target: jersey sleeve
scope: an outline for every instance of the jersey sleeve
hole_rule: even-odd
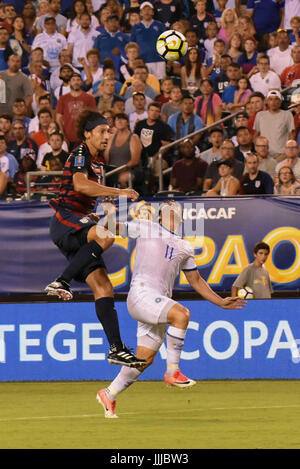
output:
[[[70,156],[68,160],[70,161],[70,171],[74,174],[78,172],[84,173],[84,174],[88,175],[89,171],[88,169],[90,165],[89,157],[86,153],[82,148],[81,146],[70,155]]]
[[[186,271],[188,271],[197,270],[197,266],[195,260],[194,254],[194,250],[191,245],[189,245],[186,250],[186,256],[181,265],[181,270]]]

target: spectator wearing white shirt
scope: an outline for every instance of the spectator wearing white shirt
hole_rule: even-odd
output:
[[[53,72],[56,68],[60,66],[59,59],[59,52],[67,48],[67,43],[66,39],[63,35],[56,31],[56,22],[54,17],[46,17],[44,25],[45,27],[45,31],[37,35],[34,40],[32,46],[33,51],[37,47],[41,47],[44,51],[44,58],[49,62],[50,66],[50,71]]]
[[[59,78],[61,65],[62,66],[68,64],[72,66],[74,72],[76,73],[80,73],[78,69],[75,68],[72,64],[72,54],[66,49],[64,49],[60,51],[58,59],[59,59],[59,66],[51,73],[50,82],[50,87],[53,92],[56,88],[57,88],[62,84],[62,80]]]
[[[66,31],[68,35],[72,32],[77,30],[80,29],[81,25],[80,20],[82,14],[84,13],[88,13],[87,7],[85,1],[83,0],[75,0],[75,1],[72,6],[71,11],[69,15],[69,19],[67,21]],[[99,26],[99,22],[95,16],[91,14],[91,26],[94,30],[95,29]]]
[[[265,96],[267,96],[268,91],[275,88],[277,89],[281,89],[281,84],[280,77],[274,72],[270,70],[270,60],[267,55],[263,55],[258,58],[257,63],[257,67],[253,68],[258,71],[251,76],[250,79],[251,86],[254,92],[261,92]]]
[[[146,99],[144,93],[140,92],[134,92],[132,98],[132,102],[133,106],[135,109],[135,111],[130,113],[129,116],[129,123],[131,131],[133,132],[135,127],[136,122],[148,118],[148,113],[146,109]]]
[[[45,19],[48,17],[54,17],[55,21],[56,21],[57,27],[58,32],[65,35],[66,31],[67,19],[66,17],[60,14],[61,8],[61,0],[49,0],[49,8],[48,13],[39,17],[36,23],[36,27],[37,31],[38,34],[43,32],[44,30],[45,32]]]
[[[68,49],[73,58],[72,62],[74,66],[80,69],[83,67],[78,58],[86,58],[87,52],[93,48],[94,42],[96,38],[100,33],[91,27],[91,16],[87,13],[82,13],[80,20],[80,29],[75,31],[71,32],[68,38]]]
[[[103,68],[100,64],[100,54],[98,50],[94,48],[90,50],[86,53],[87,64],[91,77],[89,79],[93,81],[90,83],[86,72],[84,68],[81,74],[83,80],[87,86],[92,86],[102,81],[103,77]]]
[[[38,110],[45,109],[49,109],[53,114],[53,111],[51,105],[51,97],[49,93],[43,95],[38,98]],[[40,129],[40,124],[39,119],[37,114],[35,117],[30,120],[28,130],[29,137],[32,138],[34,134],[38,132]]]
[[[270,68],[276,72],[279,77],[281,73],[287,66],[293,65],[293,61],[291,55],[291,51],[292,47],[290,44],[290,40],[287,31],[283,30],[277,33],[278,46],[271,49],[267,52],[270,59]]]
[[[62,96],[70,92],[71,90],[70,86],[69,85],[70,80],[74,72],[72,66],[69,64],[64,64],[60,69],[60,73],[59,77],[62,81],[62,83],[59,87],[54,90],[54,95],[57,101]]]

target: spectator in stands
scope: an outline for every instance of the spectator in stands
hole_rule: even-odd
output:
[[[12,108],[13,114],[13,118],[14,122],[16,120],[23,121],[26,127],[26,131],[28,135],[28,129],[30,121],[30,118],[26,116],[26,107],[25,100],[22,98],[17,98],[14,103]]]
[[[154,100],[150,98],[145,92],[147,88],[147,85],[142,81],[138,79],[136,79],[132,81],[131,89],[132,93],[132,96],[125,100],[125,111],[128,115],[133,112],[135,112],[135,109],[133,103],[133,95],[136,93],[141,93],[145,96],[146,104],[146,109],[150,103]]]
[[[171,183],[172,188],[181,192],[201,192],[202,188],[203,180],[207,167],[207,163],[200,158],[195,158],[196,147],[191,138],[187,138],[178,145],[179,159],[174,164],[172,168]]]
[[[134,75],[125,82],[120,92],[120,96],[124,96],[126,100],[127,99],[132,96],[132,91],[130,86],[135,79],[141,80],[146,86],[144,92],[147,96],[149,96],[153,101],[160,92],[160,84],[158,80],[154,75],[150,74],[146,65],[144,64],[135,66]]]
[[[19,164],[24,155],[29,153],[33,154],[37,160],[38,147],[35,141],[30,138],[26,136],[26,127],[25,123],[21,120],[14,120],[12,126],[12,130],[15,138],[10,139],[7,144],[7,151],[14,156]]]
[[[268,92],[267,98],[267,102],[269,109],[265,111],[261,111],[256,115],[253,127],[255,131],[255,138],[260,135],[264,136],[268,139],[270,148],[270,154],[275,157],[284,151],[285,144],[288,139],[293,139],[295,134],[295,129],[293,116],[290,111],[285,111],[280,109],[282,101],[282,97],[280,92],[276,90],[272,90]]]
[[[239,127],[236,132],[237,141],[238,145],[235,148],[235,153],[234,157],[238,160],[242,161],[244,163],[246,155],[249,153],[254,151],[254,145],[252,141],[252,137],[248,127],[244,126],[246,127]]]
[[[228,67],[231,65],[232,61],[231,57],[227,54],[223,54],[221,58],[220,67],[220,73],[218,73],[214,74],[214,78],[212,79],[213,83],[214,89],[219,95],[222,98],[223,93],[226,87],[229,86],[229,79],[227,73]]]
[[[284,5],[284,1],[279,0],[279,1],[274,2],[271,0],[266,0],[263,2],[258,2],[254,0],[248,0],[247,4],[247,8],[249,16],[253,18],[255,28],[257,32],[261,37],[265,34],[270,33],[277,30],[280,26],[281,21],[282,9]]]
[[[130,128],[133,133],[135,126],[135,124],[139,121],[145,119],[149,116],[146,110],[146,99],[144,94],[139,92],[134,92],[132,98],[135,111],[131,113],[129,113],[129,122]]]
[[[50,82],[50,86],[52,91],[53,91],[57,88],[62,85],[62,81],[59,77],[60,73],[60,69],[63,65],[68,64],[72,66],[74,72],[80,73],[79,72],[79,71],[73,67],[72,62],[72,54],[66,49],[64,49],[59,52],[58,61],[59,59],[59,64],[55,70],[51,73]]]
[[[206,78],[206,67],[202,64],[201,55],[196,47],[188,48],[188,51],[185,57],[185,65],[181,69],[181,82],[182,88],[187,90],[189,94],[194,95],[199,88],[201,83],[201,79]]]
[[[7,30],[4,26],[0,26],[0,71],[7,70],[8,68],[8,60],[9,56],[14,52],[9,44],[9,34]]]
[[[109,131],[110,135],[113,135],[116,130],[115,127],[114,123],[115,121],[115,116],[112,110],[108,110],[103,113],[104,118],[107,120],[109,127]]]
[[[33,92],[30,80],[24,73],[20,71],[21,65],[21,57],[14,54],[11,54],[8,60],[8,70],[0,72],[0,79],[4,81],[5,87],[5,93],[6,99],[0,99],[0,114],[8,113],[12,113],[13,104],[17,98],[21,98],[25,100],[27,113],[28,117],[32,111],[31,107],[32,101],[32,96]]]
[[[214,92],[212,82],[208,79],[202,80],[200,88],[202,95],[196,98],[195,103],[195,113],[201,117],[204,126],[209,125],[221,119],[222,111],[222,103],[221,99],[218,94]]]
[[[278,181],[274,187],[274,194],[279,195],[300,195],[300,183],[296,181],[296,178],[294,174],[293,169],[289,166],[282,166],[279,171],[278,176]]]
[[[148,107],[148,115],[147,119],[142,120],[137,123],[135,127],[134,133],[138,135],[142,144],[143,150],[142,148],[141,161],[145,174],[146,184],[150,184],[149,168],[152,173],[157,175],[157,165],[159,148],[171,142],[174,138],[174,133],[170,126],[160,119],[160,104],[156,102],[151,102]],[[149,187],[145,190],[151,193],[151,188]]]
[[[217,127],[213,127],[209,132],[209,140],[212,145],[212,147],[205,151],[201,153],[201,158],[209,164],[213,163],[212,162],[220,160],[222,157],[221,151],[221,147],[224,141],[224,133],[222,129]]]
[[[97,49],[92,48],[87,52],[86,57],[87,61],[86,63],[86,68],[83,62],[84,69],[81,74],[87,90],[91,87],[96,88],[101,82],[103,78],[103,68],[100,64],[100,55]],[[113,74],[113,78],[115,78],[115,73],[112,69]]]
[[[170,100],[169,102],[164,104],[161,109],[161,117],[164,122],[166,122],[170,116],[180,111],[181,105],[182,100],[183,96],[181,88],[178,86],[174,86],[171,91],[170,96]]]
[[[120,81],[123,83],[131,77],[133,76],[134,72],[135,65],[135,61],[139,56],[140,52],[140,48],[139,47],[136,43],[132,42],[128,42],[125,46],[124,51],[125,49],[125,59],[123,59],[123,63],[120,67]]]
[[[252,19],[249,15],[246,14],[242,15],[238,18],[238,32],[241,36],[243,41],[247,38],[251,37],[255,37],[256,38],[257,33]]]
[[[10,34],[11,34],[13,29],[12,26],[13,19],[15,18],[16,14],[17,14],[14,6],[9,4],[5,4],[4,7],[4,18],[3,16],[5,26],[9,33]]]
[[[263,171],[259,170],[259,159],[257,155],[253,153],[249,153],[245,158],[245,172],[240,180],[240,194],[243,195],[273,194],[274,188],[274,184],[272,179],[270,175]]]
[[[49,151],[45,153],[41,162],[40,169],[43,170],[51,170],[50,164],[50,160],[54,157],[59,159],[61,163],[62,167],[64,167],[66,161],[69,155],[69,153],[63,149],[64,137],[59,131],[55,130],[54,132],[49,132],[48,145],[49,143]]]
[[[49,142],[50,140],[51,134],[59,132],[60,134],[60,129],[58,123],[54,121],[51,121],[49,125],[47,133],[48,135],[48,140],[40,146],[38,150],[37,167],[40,168],[42,164],[45,155],[50,152],[53,150],[52,149]],[[64,135],[63,138],[62,149],[66,152],[68,152],[68,146],[64,139]]]
[[[102,81],[101,88],[101,92],[98,96],[96,93],[95,97],[98,109],[102,114],[106,109],[111,109],[115,100],[118,96],[115,93],[115,81],[111,79],[107,78]]]
[[[291,65],[285,68],[282,72],[280,76],[281,82],[283,87],[287,87],[291,85],[294,80],[299,79],[300,79],[300,43],[299,45],[295,45],[291,50],[291,56],[293,61],[293,65]]]
[[[30,3],[27,3],[24,7],[22,14],[24,20],[25,26],[27,32],[33,34],[33,30],[34,28],[33,26],[35,22],[36,17],[36,13],[34,5]]]
[[[242,69],[242,73],[248,75],[250,71],[251,73],[252,68],[256,66],[258,53],[257,50],[257,44],[258,46],[256,39],[253,37],[247,37],[244,41],[244,48],[245,52],[241,54],[239,58],[237,63],[239,64]]]
[[[60,69],[60,73],[59,77],[62,81],[62,83],[59,87],[54,90],[54,95],[56,99],[56,103],[58,101],[60,97],[70,92],[71,90],[70,85],[70,81],[74,72],[72,66],[69,64],[64,64]]]
[[[231,138],[231,139],[235,146],[236,147],[238,146],[237,137],[236,135],[239,128],[242,127],[248,127],[249,117],[248,113],[244,111],[240,111],[235,117],[233,121],[231,126],[227,129],[227,133]]]
[[[224,40],[227,46],[232,35],[238,31],[238,18],[236,13],[234,9],[230,8],[226,8],[223,12],[221,17],[220,24],[220,30],[218,34],[219,38]]]
[[[226,47],[225,44],[224,40],[219,38],[215,40],[214,45],[214,51],[213,56],[209,59],[208,60],[206,66],[207,68],[206,72],[208,77],[209,76],[212,80],[215,78],[221,73],[221,58],[225,52]]]
[[[22,63],[21,61],[22,70],[28,65],[29,61],[29,56],[31,51],[31,47],[33,40],[32,35],[26,31],[25,26],[24,20],[22,16],[17,15],[13,20],[12,25],[13,32],[10,36],[9,45],[14,51],[18,55],[22,57]]]
[[[220,160],[217,164],[220,177],[215,186],[204,194],[202,194],[206,197],[227,196],[234,196],[238,194],[240,189],[240,183],[238,179],[233,176],[233,171],[232,162],[229,160]]]
[[[241,70],[240,66],[236,63],[233,62],[228,65],[226,73],[228,79],[228,83],[225,87],[223,91],[222,96],[223,110],[228,110],[228,107],[229,103],[233,103],[234,101],[235,92],[237,89],[237,85],[238,81],[241,76]]]
[[[69,146],[69,150],[71,150],[80,142],[77,135],[76,127],[76,123],[79,112],[84,108],[88,107],[93,109],[97,109],[96,102],[92,96],[82,90],[82,77],[78,74],[74,73],[70,82],[71,92],[59,98],[56,109],[56,120],[60,127],[61,131],[65,136],[65,138]]]
[[[84,0],[75,0],[68,15],[68,18],[66,26],[66,31],[68,35],[74,31],[79,30],[81,26],[81,21],[80,23],[81,15],[84,13],[88,13],[88,11],[85,3]],[[91,15],[91,26],[94,30],[95,29],[99,26],[99,22],[96,17],[97,16]]]
[[[54,117],[54,112],[51,106],[51,98],[50,94],[46,93],[47,94],[41,95],[38,99],[38,111],[45,108],[49,110],[52,114],[53,119]],[[31,138],[33,138],[34,134],[40,130],[39,125],[40,125],[38,115],[35,116],[35,117],[30,120],[29,126],[28,130],[30,139]]]
[[[293,16],[290,21],[290,24],[288,28],[286,29],[290,30],[291,28],[292,32],[289,31],[289,35],[290,39],[292,45],[300,45],[300,38],[299,34],[300,30],[300,17],[298,16]]]
[[[52,72],[60,65],[58,57],[60,51],[67,48],[67,42],[65,36],[57,31],[57,26],[55,18],[50,16],[47,16],[44,21],[44,31],[37,35],[34,39],[32,46],[33,51],[37,47],[41,47],[43,50],[45,59],[49,62],[50,66],[50,71]],[[51,0],[56,2],[60,0]]]
[[[254,131],[253,127],[256,115],[259,112],[265,110],[265,97],[262,93],[258,92],[253,92],[250,96],[249,102],[251,106],[252,110],[252,114],[249,119],[248,127],[252,135],[253,137],[254,135]]]
[[[218,29],[218,25],[214,22],[208,22],[207,26],[206,27],[206,35],[207,39],[204,40],[204,44],[205,52],[206,52],[205,59],[206,61],[212,58],[214,53],[214,44],[217,39]],[[197,37],[197,41],[198,43],[198,39]]]
[[[164,23],[167,29],[175,22],[181,19],[183,14],[182,2],[179,0],[157,0],[154,4],[155,13],[154,14],[154,19]]]
[[[120,29],[120,22],[118,16],[114,14],[110,14],[106,20],[104,28],[99,31],[100,34],[98,36],[95,40],[93,47],[99,50],[101,59],[101,64],[104,64],[104,59],[109,58],[113,60],[117,80],[119,80],[120,74],[120,68],[122,64],[122,59],[124,60],[126,56],[125,51],[125,45],[129,42],[129,38],[127,34],[123,33]]]
[[[117,81],[115,78],[115,72],[112,61],[109,59],[105,59],[105,63],[103,69],[102,81],[96,81],[92,87],[92,92],[94,97],[101,94],[102,88],[103,80],[108,79],[113,80],[115,84],[114,91],[115,95],[119,96],[122,86],[121,82]],[[87,90],[90,86],[90,83],[92,83],[93,78],[90,71],[88,67],[84,67],[85,72],[82,72],[83,80],[86,75],[88,77],[85,83],[85,87]],[[82,61],[84,64],[85,59],[82,57]]]
[[[50,110],[48,109],[42,109],[38,111],[39,125],[40,130],[33,135],[33,139],[37,145],[39,147],[48,141],[48,135],[49,137],[48,131],[49,125],[52,121],[52,115]]]
[[[7,144],[4,136],[0,134],[0,172],[4,173],[8,179],[8,182],[13,179],[14,175],[18,171],[19,167],[18,161],[16,160],[14,156],[7,151]]]
[[[218,24],[220,23],[222,15],[224,12],[226,8],[227,0],[216,0],[216,2],[214,2],[214,7],[216,3],[216,7],[212,12],[215,19]]]
[[[289,66],[293,65],[293,61],[292,59],[291,52],[292,46],[290,45],[290,41],[289,36],[287,31],[283,30],[277,32],[278,46],[268,50],[267,54],[269,55],[270,59],[270,65],[271,69],[275,71],[276,74],[280,76],[284,69]]]
[[[161,92],[160,94],[156,96],[155,101],[159,102],[162,106],[165,103],[169,102],[171,98],[170,97],[171,91],[174,85],[173,80],[173,79],[169,77],[165,77],[165,78],[161,80]]]
[[[250,82],[247,76],[243,75],[237,80],[237,84],[236,89],[234,93],[234,99],[233,103],[228,103],[227,108],[231,113],[235,112],[241,109],[246,106],[246,105],[249,101],[252,91]]]
[[[228,43],[228,49],[227,54],[231,57],[233,62],[237,63],[239,58],[242,54],[242,47],[243,43],[242,36],[237,32],[232,34]]]
[[[1,114],[0,117],[0,134],[4,136],[7,143],[9,141],[12,135],[12,119],[13,121],[11,114]]]
[[[125,33],[130,34],[132,28],[134,24],[136,24],[141,21],[140,20],[140,1],[138,0],[130,0],[124,8],[120,24],[122,29]],[[135,19],[136,18],[137,18],[135,22],[133,19],[133,14]]]
[[[22,159],[20,163],[20,169],[14,174],[13,181],[13,185],[17,195],[23,196],[27,191],[27,187],[26,174],[28,172],[36,171],[37,169],[36,162],[34,156],[29,153],[25,155]],[[39,178],[35,177],[31,179],[31,191],[34,192],[36,183]]]
[[[47,25],[46,27],[48,17],[53,17],[55,21],[57,27],[57,31],[63,35],[66,35],[67,18],[60,13],[61,9],[61,0],[49,0],[49,8],[47,13],[39,17],[37,21],[36,26],[37,34],[43,33],[43,32],[47,31]]]
[[[142,21],[134,26],[131,31],[130,41],[138,44],[139,45],[142,57],[145,61],[150,73],[154,74],[159,79],[165,78],[166,73],[166,67],[165,62],[158,54],[153,46],[156,42],[160,34],[165,31],[165,25],[161,22],[153,19],[154,15],[154,7],[151,2],[146,1],[141,3],[140,10]]]
[[[286,143],[284,152],[285,158],[285,159],[281,161],[277,164],[275,169],[276,173],[277,174],[278,174],[283,166],[288,166],[292,169],[294,174],[297,181],[300,182],[300,164],[299,151],[299,147],[298,143],[294,140],[288,140]]]
[[[185,137],[194,132],[200,130],[203,126],[203,122],[200,116],[194,114],[194,98],[191,96],[184,96],[181,105],[181,111],[178,112],[170,116],[168,120],[168,124],[172,129],[174,133],[176,140]],[[201,138],[201,133],[192,138],[193,142],[196,146]]]
[[[207,11],[207,4],[206,0],[195,0],[194,4],[196,11],[196,15],[192,16],[190,20],[191,27],[196,31],[201,44],[204,44],[204,40],[206,39],[206,27],[208,22],[215,22],[215,19],[213,15]]]
[[[72,63],[76,68],[81,69],[82,65],[80,58],[86,59],[87,53],[89,50],[93,48],[96,39],[99,35],[99,32],[95,29],[91,27],[91,16],[86,12],[81,15],[80,20],[80,28],[70,33],[67,40],[69,53],[72,54]]]
[[[268,56],[264,54],[258,57],[257,62],[257,66],[252,68],[251,73],[250,81],[253,92],[261,92],[266,97],[268,92],[271,89],[281,89],[281,82],[279,76],[274,72],[270,68],[270,60]]]
[[[140,163],[142,147],[139,137],[131,132],[129,128],[129,120],[127,114],[117,114],[115,117],[115,125],[116,131],[109,139],[107,147],[104,153],[107,164],[118,167],[126,165],[126,169],[113,178],[118,187],[127,189],[129,181],[129,170],[132,170],[134,181],[134,187],[140,187],[143,177],[140,167]],[[109,185],[114,185],[109,181],[108,181]]]
[[[47,171],[62,171],[64,166],[60,158],[55,156],[52,156],[49,160],[49,169],[47,169],[44,176],[38,178],[38,184],[42,183],[46,185],[41,188],[41,186],[39,187],[39,191],[45,192],[46,194],[59,192],[59,190],[61,183],[61,176],[47,175]]]
[[[256,138],[255,145],[255,151],[259,159],[259,164],[258,169],[268,173],[272,178],[274,180],[276,173],[275,169],[276,167],[276,161],[269,154],[269,144],[268,139],[262,136],[260,136]]]
[[[232,164],[233,170],[233,175],[238,179],[240,179],[243,173],[244,169],[244,164],[240,161],[235,159],[234,156],[235,147],[232,141],[225,139],[221,147],[221,152],[222,158],[217,161],[213,161],[208,167],[206,172],[205,177],[203,188],[204,191],[207,191],[216,185],[220,177],[218,166],[219,161],[226,160],[230,160]]]

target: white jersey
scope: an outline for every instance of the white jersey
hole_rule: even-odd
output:
[[[130,288],[137,286],[144,285],[156,291],[162,295],[171,298],[176,278],[181,270],[192,270],[197,269],[194,257],[194,251],[190,243],[184,240],[179,236],[169,231],[159,224],[145,219],[140,219],[127,223],[128,237],[137,239],[136,244],[136,251],[132,279]]]

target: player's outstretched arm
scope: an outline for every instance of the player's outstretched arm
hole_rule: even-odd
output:
[[[248,302],[238,297],[232,297],[222,298],[212,290],[206,281],[202,278],[197,270],[190,271],[186,271],[184,272],[187,279],[192,288],[198,293],[205,299],[222,308],[227,309],[241,309]]]
[[[90,197],[104,197],[108,196],[117,197],[126,197],[134,201],[138,200],[139,194],[135,190],[131,189],[120,189],[101,185],[96,182],[92,181],[88,179],[87,175],[81,172],[77,172],[73,175],[73,179],[74,187],[75,191],[79,192]]]

